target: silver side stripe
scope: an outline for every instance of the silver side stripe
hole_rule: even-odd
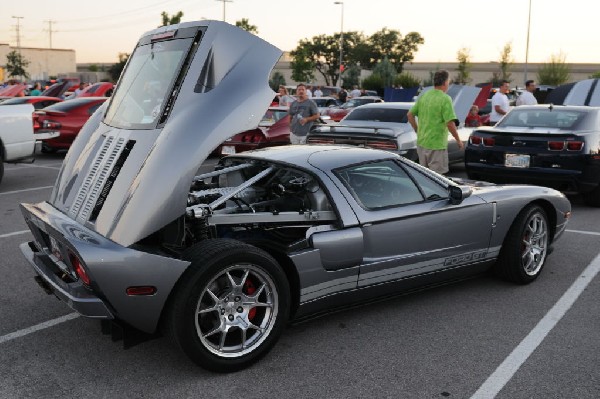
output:
[[[319,297],[346,290],[355,288],[357,284],[357,275],[335,279],[322,283],[307,287],[301,290],[301,302],[308,301]]]

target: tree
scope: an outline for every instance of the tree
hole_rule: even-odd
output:
[[[284,77],[281,73],[276,71],[272,75],[270,80],[269,81],[269,86],[270,86],[272,90],[277,91],[280,85],[286,85],[286,82]]]
[[[240,28],[256,35],[258,35],[258,29],[256,25],[252,25],[249,23],[249,19],[245,18],[240,19],[242,20],[236,21],[235,26],[240,27]]]
[[[589,76],[590,79],[595,79],[600,78],[600,71],[598,71]]]
[[[88,68],[89,71],[92,72],[98,72],[99,70],[99,69],[98,65],[94,64],[91,64]]]
[[[363,46],[358,47],[357,57],[356,61],[359,61],[364,68],[372,68],[386,56],[395,68],[397,73],[401,73],[405,62],[412,61],[419,45],[425,43],[423,38],[418,32],[410,32],[403,38],[399,30],[389,30],[386,26],[381,30],[376,32],[367,39]]]
[[[560,51],[558,54],[552,54],[548,62],[543,64],[538,71],[537,76],[539,84],[544,85],[559,85],[567,82],[570,78],[570,68],[566,63],[566,55]]]
[[[400,74],[397,75],[395,80],[394,81],[394,85],[397,86],[404,88],[419,87],[420,85],[420,80],[414,75],[409,72],[404,71]]]
[[[344,72],[344,86],[347,87],[359,86],[360,84],[360,78],[361,70],[360,66],[356,65],[351,65],[351,66],[345,69]]]
[[[374,73],[369,76],[363,80],[362,85],[363,88],[369,90],[375,90],[377,91],[379,95],[383,95],[384,87],[384,83],[383,78],[379,75]]]
[[[129,53],[119,53],[118,58],[119,56],[119,62],[115,64],[112,65],[108,70],[108,72],[114,82],[118,81],[128,59],[130,55]]]
[[[384,59],[373,68],[373,75],[377,75],[381,77],[383,84],[383,88],[388,87],[392,87],[397,74],[395,68],[392,63],[388,60],[387,55]]]
[[[292,77],[295,81],[304,82],[308,82],[314,78],[313,71],[315,70],[322,75],[327,85],[336,85],[340,75],[339,49],[340,33],[329,36],[325,35],[314,36],[311,40],[305,39],[301,40],[296,48],[289,53],[293,58],[291,65],[293,71]],[[347,67],[355,64],[354,48],[365,39],[363,35],[357,32],[344,32],[344,59],[347,61],[343,64]]]
[[[162,20],[162,25],[159,26],[166,26],[171,25],[178,24],[180,23],[183,16],[184,15],[182,11],[180,11],[176,14],[169,16],[167,12],[163,11],[161,14]]]
[[[7,58],[6,69],[8,73],[8,76],[14,77],[19,76],[25,79],[29,79],[29,75],[26,70],[26,69],[30,62],[23,57],[20,53],[14,50],[7,54]]]
[[[465,85],[471,81],[470,76],[471,63],[470,60],[470,49],[464,47],[459,49],[457,53],[458,66],[457,69],[458,72],[454,79],[454,83]]]
[[[506,43],[501,52],[499,62],[500,68],[500,72],[494,72],[491,81],[494,86],[500,86],[501,82],[504,80],[511,82],[510,78],[511,74],[509,71],[514,63],[512,56],[512,42]]]

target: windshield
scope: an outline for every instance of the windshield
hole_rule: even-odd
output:
[[[287,116],[288,114],[287,110],[271,109],[269,109],[265,114],[261,120],[260,124],[263,125],[267,125],[272,124]]]
[[[564,129],[574,129],[585,118],[586,112],[581,110],[563,110],[555,108],[543,108],[541,109],[526,109],[522,110],[516,109],[512,110],[497,126],[502,127],[527,127],[531,128],[538,127]]]
[[[152,129],[156,127],[167,95],[170,91],[178,72],[192,42],[192,38],[150,43],[146,45],[139,46],[135,51],[128,62],[127,68],[121,77],[116,91],[109,106],[104,122],[111,126],[130,129]]]
[[[407,116],[408,109],[376,108],[361,108],[359,107],[352,111],[345,119],[346,120],[372,121],[381,122],[408,123]]]

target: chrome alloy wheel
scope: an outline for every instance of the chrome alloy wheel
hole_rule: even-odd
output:
[[[545,258],[547,254],[548,234],[548,228],[545,219],[542,214],[535,212],[528,220],[523,232],[522,243],[522,252],[521,257],[523,269],[526,274],[530,276],[535,276],[543,266]]]
[[[196,332],[201,342],[209,351],[218,356],[229,358],[240,357],[251,352],[256,348],[267,338],[275,323],[278,311],[278,293],[275,285],[269,275],[259,267],[249,264],[236,264],[222,271],[214,278],[207,285],[200,296],[196,308]]]

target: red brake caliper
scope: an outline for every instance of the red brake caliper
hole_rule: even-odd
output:
[[[250,295],[254,294],[256,290],[256,288],[254,284],[250,279],[246,279],[245,283],[244,284],[244,290],[245,294]],[[252,321],[256,314],[256,308],[253,308],[249,310],[248,314],[248,318],[251,322]]]

